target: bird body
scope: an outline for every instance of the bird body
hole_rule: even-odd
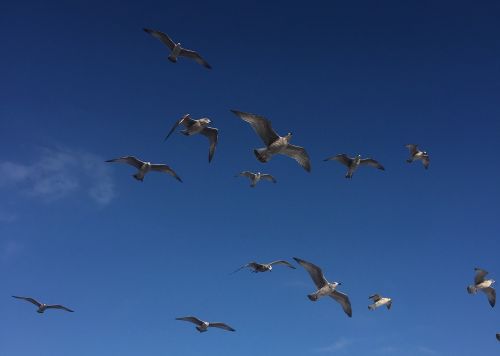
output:
[[[358,168],[360,166],[364,165],[368,165],[381,170],[385,170],[385,168],[377,161],[371,158],[362,159],[360,154],[352,158],[349,157],[345,154],[340,154],[324,159],[324,161],[335,160],[345,165],[348,169],[347,174],[346,172],[345,178],[351,179],[354,173]]]
[[[382,297],[377,294],[375,294],[371,296],[370,295],[369,299],[372,299],[374,303],[368,306],[369,311],[370,310],[374,310],[380,307],[385,305],[388,309],[390,309],[392,305],[392,299],[390,298]]]
[[[425,169],[428,169],[430,162],[430,158],[427,152],[419,150],[417,145],[415,144],[408,144],[404,146],[409,149],[410,155],[410,156],[407,160],[408,163],[411,163],[416,160],[420,160],[424,166]]]
[[[476,273],[474,283],[468,286],[467,290],[469,294],[475,294],[480,291],[486,294],[490,305],[494,308],[496,301],[496,292],[492,285],[496,282],[492,279],[487,279],[485,278],[488,273],[487,271],[479,268],[475,268]]]
[[[182,48],[180,43],[177,43],[172,50],[168,58],[171,62],[175,63],[177,62],[177,58],[181,52]]]

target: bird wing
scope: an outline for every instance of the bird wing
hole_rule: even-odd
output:
[[[193,323],[197,325],[201,325],[204,323],[201,320],[193,316],[189,316],[185,317],[180,317],[176,318],[176,320],[180,320],[189,322]]]
[[[482,289],[487,296],[489,303],[492,306],[490,307],[494,307],[496,302],[496,292],[494,288],[490,287]]]
[[[307,261],[294,257],[293,257],[297,262],[298,263],[306,269],[316,286],[318,290],[320,289],[328,283],[323,274],[322,269],[317,266]]]
[[[268,174],[261,174],[261,178],[264,179],[265,179],[274,183],[278,182],[277,181],[272,175]]]
[[[126,156],[118,158],[105,161],[108,162],[112,162],[125,163],[135,167],[135,168],[139,169],[143,166],[144,162],[140,160],[133,156]]]
[[[377,294],[375,294],[369,297],[369,299],[371,299],[375,302],[376,302],[381,299],[381,296]]]
[[[424,157],[422,161],[423,164],[425,169],[428,169],[430,162],[430,158],[428,155]]]
[[[41,305],[38,301],[33,298],[29,297],[13,296],[11,296],[17,299],[19,299],[27,301],[37,306],[38,307],[42,306]]]
[[[59,309],[64,310],[70,312],[74,312],[74,311],[62,305],[47,305],[46,309]]]
[[[164,141],[166,141],[179,125],[182,124],[187,127],[189,127],[194,124],[194,120],[190,118],[190,114],[185,114],[185,115],[176,121],[171,129],[165,138]]]
[[[175,171],[168,166],[164,164],[151,164],[151,170],[159,172],[162,172],[167,173],[171,175],[179,181],[182,182],[182,179],[177,175]]]
[[[175,44],[169,36],[162,32],[145,28],[143,30],[147,33],[154,37],[158,39],[166,45],[171,50],[173,50],[175,46]]]
[[[387,309],[390,310],[392,306],[392,301],[389,301],[386,305]]]
[[[347,295],[339,291],[335,290],[329,295],[335,300],[340,303],[345,313],[350,317],[352,317],[352,309],[350,301]]]
[[[500,333],[497,333],[496,336],[497,340],[500,341]]]
[[[418,151],[417,149],[417,145],[415,144],[406,144],[405,147],[408,148],[411,156],[415,155]]]
[[[228,325],[224,323],[219,322],[215,322],[213,323],[209,323],[209,327],[214,327],[223,329],[229,331],[237,331]]]
[[[200,133],[208,138],[210,143],[209,152],[209,162],[211,162],[212,158],[213,158],[218,140],[218,130],[215,128],[209,127],[205,127]]]
[[[376,168],[381,170],[385,170],[385,169],[379,162],[375,160],[370,158],[365,158],[367,159],[361,159],[360,161],[360,165],[369,165]]]
[[[276,260],[278,261],[274,261],[268,264],[272,266],[273,265],[279,264],[284,265],[290,268],[295,269],[297,268],[291,264],[287,261],[283,260]]]
[[[266,146],[270,145],[278,139],[279,139],[279,136],[273,129],[270,121],[264,117],[249,113],[247,113],[235,110],[231,110],[232,112],[243,120],[250,124],[254,130],[260,137]]]
[[[182,48],[180,54],[180,56],[182,56],[193,59],[198,63],[208,69],[210,69],[212,68],[209,63],[205,60],[195,51]]]
[[[476,285],[484,281],[485,279],[485,277],[489,272],[480,268],[475,268],[476,273],[475,276],[474,282]]]
[[[249,178],[253,178],[255,175],[255,174],[249,171],[244,171],[240,172],[237,176],[236,174],[236,177],[240,176],[244,176]]]
[[[344,154],[338,154],[334,156],[324,159],[324,161],[335,160],[343,164],[348,167],[351,165],[353,160],[343,153]]]
[[[282,153],[296,160],[307,172],[311,172],[311,166],[309,157],[305,149],[299,146],[288,144],[286,148]]]
[[[231,273],[232,274],[233,274],[245,268],[250,267],[254,264],[253,261],[252,263],[248,263],[244,265],[243,265]]]

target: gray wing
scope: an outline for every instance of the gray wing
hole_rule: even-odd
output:
[[[251,180],[254,176],[255,178],[255,174],[249,171],[244,171],[240,172],[237,176],[236,174],[236,177],[240,176],[244,176],[250,178]]]
[[[212,68],[209,63],[205,60],[195,51],[190,50],[182,48],[180,54],[180,56],[182,56],[193,59],[198,63],[208,69],[212,69]]]
[[[175,319],[178,320],[185,321],[193,323],[197,325],[201,325],[204,323],[201,320],[193,316],[189,316],[185,317],[179,317]]]
[[[415,155],[418,151],[417,149],[417,145],[415,144],[406,144],[405,147],[408,148],[411,156]]]
[[[214,327],[223,329],[229,331],[237,331],[228,325],[224,323],[219,322],[215,322],[213,323],[209,323],[209,327]]]
[[[379,162],[375,160],[370,158],[365,158],[367,159],[361,159],[360,161],[360,165],[369,165],[376,168],[381,170],[385,170],[385,169]]]
[[[351,165],[353,160],[350,158],[345,154],[337,154],[337,155],[324,159],[324,161],[335,160],[343,164],[348,167]]]
[[[375,302],[376,302],[381,299],[381,296],[377,294],[375,294],[369,297],[369,299],[371,299]]]
[[[279,264],[284,265],[290,268],[295,269],[297,268],[291,264],[287,261],[283,260],[276,260],[278,261],[274,261],[268,264],[271,265],[275,265]]]
[[[496,290],[491,287],[486,288],[482,289],[487,296],[489,303],[491,307],[494,307],[496,302]]]
[[[264,179],[265,179],[274,183],[278,182],[277,181],[272,175],[268,174],[261,174],[261,178]]]
[[[143,166],[144,162],[140,160],[133,156],[124,156],[124,157],[108,160],[105,162],[112,162],[125,163],[135,167],[135,168],[139,169]]]
[[[293,257],[297,262],[298,263],[306,269],[316,286],[318,290],[324,286],[328,283],[323,274],[322,270],[317,266],[307,261],[294,257]]]
[[[479,268],[475,268],[476,273],[475,276],[474,282],[476,285],[484,281],[485,279],[485,277],[489,272],[485,270]]]
[[[145,28],[143,30],[147,33],[154,37],[158,39],[162,42],[169,47],[170,50],[173,50],[175,46],[175,43],[171,40],[169,36],[162,32]]]
[[[29,302],[37,306],[38,307],[42,306],[41,305],[38,301],[33,298],[29,297],[13,296],[12,297],[14,298],[24,300]]]
[[[389,301],[386,305],[387,309],[390,310],[392,306],[392,301]]]
[[[171,175],[179,181],[182,182],[182,179],[177,175],[175,171],[168,166],[164,164],[152,164],[150,169],[154,171],[166,173]]]
[[[233,274],[245,268],[251,267],[253,268],[252,266],[256,264],[253,262],[249,263],[248,263],[244,265],[243,265],[231,273],[232,274]]]
[[[266,146],[270,145],[278,139],[279,139],[279,136],[273,129],[270,121],[264,117],[249,113],[242,112],[235,110],[231,110],[232,112],[243,120],[250,124],[254,130],[260,137]]]
[[[335,300],[340,303],[345,313],[350,317],[352,317],[352,309],[350,301],[347,295],[343,293],[336,290],[335,290],[329,295]]]
[[[288,144],[286,148],[282,153],[296,160],[307,172],[311,172],[311,166],[309,157],[305,149],[301,147],[289,144]]]
[[[425,169],[428,169],[430,162],[430,158],[428,155],[426,156],[422,159],[422,163],[423,163]]]
[[[173,126],[165,138],[164,141],[166,141],[179,125],[182,124],[187,127],[189,127],[193,125],[195,121],[194,120],[190,118],[190,114],[187,114],[185,115],[175,122]]]
[[[200,133],[208,138],[210,143],[209,152],[209,162],[211,162],[212,158],[213,158],[218,140],[218,130],[215,128],[209,127],[205,127]]]
[[[70,312],[74,312],[74,311],[62,305],[47,305],[46,309],[59,309],[64,310]]]
[[[500,341],[500,333],[497,333],[496,336],[497,340]]]

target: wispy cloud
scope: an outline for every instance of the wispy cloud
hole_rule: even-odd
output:
[[[22,245],[15,241],[7,241],[0,246],[0,262],[6,263],[7,262],[14,258],[23,249]]]
[[[113,181],[107,167],[103,163],[103,159],[95,154],[63,148],[51,149],[43,148],[37,160],[31,163],[24,163],[8,161],[0,162],[0,189],[9,189],[14,187],[25,196],[39,198],[45,201],[54,201],[82,192],[93,201],[100,205],[107,205],[115,197]]]
[[[418,349],[419,352],[426,355],[439,355],[439,352],[435,350],[429,348],[425,346],[419,346]]]
[[[333,343],[327,346],[322,347],[314,349],[313,351],[317,353],[332,353],[343,350],[348,347],[353,343],[353,340],[352,340],[345,338],[340,338]]]

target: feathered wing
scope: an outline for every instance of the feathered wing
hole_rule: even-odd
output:
[[[353,160],[350,158],[345,154],[338,154],[325,159],[324,160],[324,161],[335,160],[339,162],[348,167],[351,165]]]
[[[500,333],[497,333],[496,336],[497,340],[500,341]]]
[[[62,305],[47,305],[46,309],[59,309],[64,310],[70,312],[74,312],[74,311]]]
[[[490,287],[482,289],[487,296],[489,303],[491,307],[494,307],[496,302],[496,292],[494,288]]]
[[[175,171],[168,166],[164,164],[152,164],[151,166],[151,170],[159,172],[161,172],[169,174],[175,178],[179,181],[182,182],[182,179],[177,175]]]
[[[323,274],[322,269],[312,263],[309,262],[295,257],[293,257],[295,261],[305,268],[306,270],[309,274],[316,286],[318,290],[320,289],[328,283]]]
[[[486,276],[489,272],[480,268],[475,268],[476,273],[475,275],[474,282],[476,285],[479,284],[484,281]]]
[[[282,153],[296,160],[307,172],[311,172],[311,166],[309,157],[305,149],[299,146],[289,144],[286,148]]]
[[[191,126],[194,122],[195,121],[191,119],[189,114],[186,114],[175,122],[173,126],[165,138],[164,141],[166,141],[180,124],[182,124],[187,127]]]
[[[218,130],[215,128],[209,127],[205,127],[200,133],[205,136],[209,139],[210,146],[209,147],[209,157],[208,159],[210,163],[214,155],[218,140]]]
[[[369,299],[371,299],[375,302],[379,301],[381,298],[381,296],[377,294],[375,294],[369,297]]]
[[[212,69],[212,68],[209,63],[205,60],[195,51],[182,48],[180,54],[180,56],[182,56],[193,59],[194,60],[199,64],[203,66],[208,69]]]
[[[42,306],[41,305],[38,301],[33,298],[29,297],[13,296],[12,297],[14,298],[24,300],[29,302],[33,304],[38,307]]]
[[[215,322],[213,323],[209,323],[209,327],[214,327],[223,329],[229,331],[237,331],[228,325],[224,323],[219,322]]]
[[[287,261],[283,260],[277,260],[272,262],[268,264],[271,265],[278,265],[278,264],[287,266],[288,267],[294,269],[296,269],[296,267],[291,264]]]
[[[352,309],[350,301],[347,295],[339,291],[335,290],[329,295],[335,300],[340,303],[345,313],[350,317],[352,317]]]
[[[423,157],[422,162],[425,169],[428,169],[430,162],[430,157],[427,155]]]
[[[375,160],[370,158],[365,158],[367,159],[361,159],[360,161],[360,165],[368,165],[381,170],[385,170],[385,169],[379,162]]]
[[[175,46],[175,43],[171,40],[169,36],[162,32],[150,29],[144,28],[143,30],[147,33],[154,37],[158,39],[163,43],[171,50],[173,50]]]
[[[410,155],[413,156],[418,152],[417,145],[415,144],[406,144],[405,147],[409,149]]]
[[[268,174],[261,174],[261,178],[272,182],[275,183],[277,183],[277,181],[272,175]]]
[[[255,174],[249,171],[244,171],[240,172],[240,173],[236,175],[236,177],[243,176],[251,179],[255,177]]]
[[[392,306],[392,300],[390,301],[386,304],[387,309],[390,310]]]
[[[110,162],[125,163],[130,165],[138,169],[139,169],[143,166],[144,162],[138,159],[134,156],[126,156],[118,158],[105,161],[108,162]]]
[[[231,110],[234,114],[251,125],[254,130],[259,136],[267,147],[270,145],[278,139],[279,139],[279,135],[273,130],[271,123],[269,120],[262,116],[257,115],[243,112],[235,110]]]
[[[202,325],[203,325],[203,321],[193,316],[189,316],[185,317],[179,317],[175,319],[178,320],[190,322],[195,324],[199,326]]]
[[[245,264],[240,267],[231,273],[232,274],[233,274],[245,268],[251,267],[251,268],[255,270],[258,264],[255,262],[252,262]]]

